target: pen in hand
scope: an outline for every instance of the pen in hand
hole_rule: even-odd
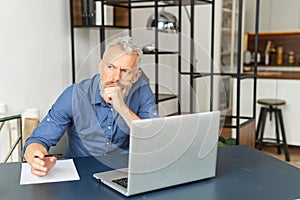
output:
[[[55,157],[59,158],[63,157],[63,154],[47,154],[49,155],[44,155],[44,157]],[[34,156],[34,158],[39,158],[39,156]]]

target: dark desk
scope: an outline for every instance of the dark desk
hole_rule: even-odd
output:
[[[247,146],[234,146],[232,147],[223,147],[219,148],[217,168],[217,177],[203,181],[183,185],[131,197],[133,199],[155,199],[159,200],[164,199],[176,199],[185,200],[189,199],[220,200],[248,200],[270,200],[291,200],[300,198],[300,171],[296,168]],[[128,199],[93,179],[92,174],[99,171],[108,169],[108,167],[102,164],[96,158],[79,158],[74,160],[81,179],[80,181],[76,181],[22,186],[19,185],[20,175],[20,163],[10,163],[0,164],[0,200],[9,200],[18,199],[27,200],[44,199],[55,200],[60,199],[65,200],[84,199],[82,200],[95,199],[107,200]],[[107,158],[103,162],[114,162]],[[126,161],[126,157],[120,158]]]

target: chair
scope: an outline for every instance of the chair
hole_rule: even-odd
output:
[[[256,148],[260,149],[261,151],[263,146],[276,146],[277,148],[277,153],[281,155],[281,147],[283,147],[285,153],[285,157],[286,161],[290,161],[290,157],[289,155],[284,126],[283,120],[282,113],[281,109],[277,106],[285,105],[286,101],[285,100],[277,99],[259,99],[256,103],[263,105],[261,108],[256,131]],[[269,118],[271,122],[272,120],[272,115],[274,114],[275,121],[276,139],[270,138],[265,138],[264,135],[265,121],[266,123],[267,114],[269,114]]]

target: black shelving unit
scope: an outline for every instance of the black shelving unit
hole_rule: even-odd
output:
[[[236,105],[232,105],[236,107],[236,115],[229,115],[225,117],[232,123],[228,124],[224,124],[224,127],[234,129],[236,130],[236,144],[239,145],[240,141],[240,132],[242,128],[250,123],[255,123],[256,115],[256,102],[257,80],[257,61],[258,43],[259,21],[259,14],[260,0],[256,0],[255,17],[255,45],[254,69],[252,74],[247,74],[241,73],[241,68],[242,70],[243,65],[241,57],[242,49],[242,37],[243,31],[242,33],[243,19],[242,11],[244,1],[248,0],[238,0],[239,4],[238,27],[238,33],[237,58],[237,65],[235,73],[222,73],[219,75],[224,75],[228,76],[228,75],[236,79],[237,83],[236,94]],[[247,79],[253,79],[253,105],[253,109],[251,115],[247,116],[241,115],[240,109],[241,101],[241,82]],[[233,119],[236,122],[232,122]],[[255,140],[255,138],[252,139]]]
[[[182,114],[180,104],[182,96],[181,85],[181,80],[183,76],[188,76],[190,84],[190,106],[189,113],[195,112],[193,95],[195,88],[194,80],[205,77],[210,77],[210,100],[209,111],[216,110],[213,105],[214,76],[231,76],[237,78],[237,91],[235,91],[237,95],[236,115],[226,116],[227,119],[236,119],[236,124],[224,124],[224,127],[236,129],[236,140],[239,145],[239,140],[240,128],[252,121],[255,120],[256,115],[255,111],[256,107],[256,89],[257,67],[256,57],[255,56],[254,74],[241,74],[241,66],[242,28],[242,14],[239,15],[238,32],[238,44],[237,67],[236,73],[219,73],[214,71],[214,38],[215,32],[214,28],[215,20],[215,0],[159,0],[120,0],[112,1],[98,0],[102,2],[102,11],[104,11],[104,5],[126,8],[128,11],[128,26],[107,26],[103,25],[97,26],[82,26],[74,25],[73,20],[73,0],[70,0],[71,26],[72,62],[72,80],[75,82],[76,73],[75,68],[74,29],[79,28],[93,28],[95,27],[99,29],[100,39],[101,42],[105,41],[105,29],[110,28],[124,28],[129,30],[129,34],[131,35],[132,25],[132,9],[153,8],[155,19],[158,19],[158,8],[163,7],[178,7],[178,32],[181,33],[182,23],[182,13],[183,5],[189,5],[190,7],[190,56],[190,64],[189,71],[183,71],[181,64],[181,46],[182,41],[181,34],[178,34],[178,51],[175,52],[159,51],[158,39],[159,37],[159,32],[156,28],[154,32],[155,44],[155,50],[151,53],[145,53],[145,55],[154,56],[155,66],[154,65],[155,75],[155,84],[154,95],[157,103],[178,98],[178,110],[177,114]],[[210,68],[210,72],[199,72],[195,71],[194,55],[195,46],[194,42],[195,34],[195,6],[200,6],[202,5],[207,5],[211,6],[211,30],[210,53],[211,59]],[[160,94],[159,87],[159,59],[161,55],[169,55],[177,54],[178,66],[178,94]],[[240,88],[241,80],[252,78],[254,81],[253,108],[252,116],[240,116]],[[259,0],[256,0],[256,39],[255,49],[257,53],[258,32],[259,10]],[[240,13],[242,13],[242,7],[244,0],[239,0]],[[104,16],[102,16],[102,24],[104,24]],[[102,53],[105,46],[101,46]],[[241,123],[241,119],[246,120],[247,121]]]
[[[178,108],[176,114],[181,114],[181,108],[180,104],[182,95],[181,86],[181,76],[189,76],[190,88],[190,108],[189,112],[191,113],[195,112],[193,99],[194,89],[194,79],[204,77],[199,75],[194,70],[194,40],[195,32],[194,28],[195,18],[195,6],[207,5],[211,5],[212,9],[211,34],[211,57],[213,60],[214,54],[214,47],[213,49],[214,41],[214,0],[179,0],[175,1],[167,0],[162,1],[156,0],[128,0],[110,1],[98,0],[102,2],[102,11],[104,11],[104,5],[125,8],[128,12],[128,26],[86,25],[74,25],[73,18],[73,2],[77,0],[70,0],[71,26],[72,61],[72,79],[74,84],[76,77],[75,54],[75,46],[74,29],[89,28],[98,28],[99,30],[101,45],[105,39],[105,29],[112,28],[124,28],[129,30],[129,34],[131,34],[132,26],[132,10],[134,9],[153,8],[155,19],[158,19],[159,12],[157,8],[164,7],[177,7],[178,13],[178,51],[160,51],[158,43],[159,39],[159,33],[158,29],[154,29],[155,49],[152,53],[143,53],[147,56],[153,56],[155,64],[154,68],[155,72],[155,78],[154,95],[157,104],[161,102],[174,99],[178,99]],[[177,55],[178,65],[178,94],[161,94],[159,87],[159,61],[161,55]],[[183,72],[181,64],[181,41],[182,13],[183,5],[190,5],[190,28],[191,26],[190,35],[190,72]],[[213,88],[213,73],[210,73],[211,79],[211,88]],[[105,46],[101,46],[101,52],[103,52]],[[104,24],[104,16],[102,16],[102,24]],[[213,71],[213,61],[211,64],[211,68]],[[212,110],[212,103],[211,106],[210,110]]]

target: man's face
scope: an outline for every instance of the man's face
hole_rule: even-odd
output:
[[[129,91],[133,82],[137,80],[137,71],[138,57],[136,53],[129,54],[123,51],[118,47],[115,46],[108,49],[103,60],[99,62],[99,71],[101,75],[100,86],[100,93],[102,97],[107,103],[111,103],[111,99],[108,99],[105,94],[105,90],[106,91],[115,87],[119,87],[122,91],[125,96]]]

